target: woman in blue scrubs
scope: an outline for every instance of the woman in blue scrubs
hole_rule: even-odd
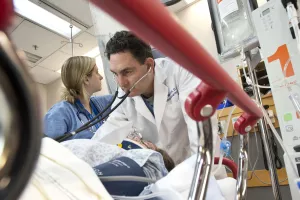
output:
[[[99,74],[95,59],[83,56],[76,56],[68,59],[62,66],[61,75],[62,81],[65,87],[62,95],[63,101],[56,104],[46,113],[44,120],[44,134],[49,137],[54,138],[61,136],[66,133],[74,131],[90,120],[104,109],[109,104],[112,99],[112,95],[90,97],[96,92],[101,91],[101,80],[104,78]],[[105,121],[102,121],[88,129],[81,132],[70,138],[71,139],[85,138],[88,139],[92,138],[95,132]],[[109,108],[103,115],[103,116],[111,110]]]

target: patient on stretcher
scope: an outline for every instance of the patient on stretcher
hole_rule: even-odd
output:
[[[141,135],[134,132],[130,134],[129,134],[126,139],[123,140],[121,144],[118,144],[118,146],[126,150],[135,149],[151,149],[151,150],[159,152],[161,154],[164,161],[165,166],[169,172],[175,167],[175,164],[173,160],[165,150],[159,148],[154,144],[153,143],[143,139]]]
[[[72,140],[63,144],[56,142],[49,138],[44,138],[40,155],[36,168],[28,185],[19,200],[30,200],[34,199],[41,200],[48,200],[73,199],[84,200],[88,199],[95,200],[113,200],[103,185],[105,181],[99,181],[99,177],[95,168],[100,165],[110,162],[116,166],[123,164],[115,160],[129,159],[134,160],[135,164],[138,168],[142,168],[142,172],[147,176],[152,175],[158,177],[162,177],[155,184],[148,185],[140,195],[151,194],[158,192],[161,196],[164,191],[163,200],[186,200],[191,183],[195,165],[195,156],[193,156],[177,166],[169,173],[164,166],[160,153],[148,149],[136,150],[124,150],[115,145],[111,145],[91,140]],[[225,200],[225,199],[215,179],[211,177],[209,183],[207,193],[206,200]],[[130,190],[137,194],[139,191],[131,187],[124,191],[130,194]],[[233,200],[234,194],[232,198],[226,198],[226,200]],[[136,195],[127,195],[131,197]],[[167,188],[168,192],[165,197]],[[126,186],[125,182],[122,183]]]
[[[92,167],[99,179],[103,176],[135,176],[147,178],[154,180],[158,180],[166,176],[170,170],[174,168],[174,162],[166,152],[158,148],[153,144],[147,141],[145,141],[140,137],[130,135],[120,145],[112,145],[93,140],[80,139],[67,141],[62,143],[61,144],[70,150],[79,158],[85,161]],[[113,182],[102,182],[107,191],[112,195],[138,196],[149,184],[135,181],[115,181]]]

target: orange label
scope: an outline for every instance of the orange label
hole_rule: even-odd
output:
[[[283,72],[284,72],[284,69],[287,62],[290,58],[289,51],[288,53],[287,45],[285,44],[283,45],[278,47],[277,51],[272,55],[273,56],[268,57],[268,62],[270,63],[276,60],[279,60],[280,62],[281,67]],[[287,66],[286,71],[286,77],[289,77],[294,75],[294,70],[291,62],[291,60]]]
[[[297,111],[296,113],[297,119],[300,119],[300,115]]]
[[[218,4],[222,2],[222,0],[217,0],[217,2]]]

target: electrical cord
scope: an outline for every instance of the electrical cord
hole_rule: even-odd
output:
[[[250,177],[247,179],[248,181],[253,179],[253,175],[262,183],[266,185],[271,185],[271,182],[269,182],[269,183],[262,180],[261,179],[256,173],[256,172],[255,168],[259,160],[259,156],[260,152],[259,150],[258,143],[257,134],[255,130],[254,135],[255,133],[255,138],[257,150],[257,157],[255,161],[253,167],[251,163],[250,156],[249,159],[249,164],[252,170],[250,171],[252,171]],[[288,178],[286,178],[284,179],[279,181],[279,183],[285,182]],[[232,160],[235,160],[232,158],[231,156]]]
[[[288,152],[284,144],[282,139],[276,130],[273,124],[272,123],[271,119],[269,118],[268,114],[264,108],[263,109],[262,105],[257,102],[256,102],[259,107],[260,105],[260,107],[263,112],[264,116],[268,123],[273,133],[279,144],[282,148],[284,152]],[[298,175],[298,171],[296,167],[293,163],[292,159],[288,153],[287,155],[288,159],[292,167],[295,174],[296,175]]]
[[[266,185],[271,185],[272,183],[271,182],[267,182],[260,179],[256,173],[257,172],[253,171],[254,176],[262,183]],[[283,179],[285,180],[278,180],[279,184],[284,182],[288,180],[288,178]]]

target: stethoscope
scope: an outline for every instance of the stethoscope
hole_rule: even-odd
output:
[[[93,114],[96,115],[100,112],[94,104],[92,100],[91,101],[90,103],[92,112],[91,114],[87,112],[79,100],[76,100],[74,104],[77,110],[77,112],[76,114],[78,118],[82,125],[86,124],[85,123],[93,118]],[[101,125],[97,124],[96,125],[89,128],[91,132],[95,133],[98,128],[104,123],[104,119],[102,122],[101,120]],[[102,118],[102,115],[99,116]],[[83,120],[83,118],[85,119],[87,120]]]
[[[91,127],[107,118],[110,114],[120,106],[129,95],[134,88],[135,88],[137,84],[143,80],[151,71],[152,67],[150,67],[148,71],[139,79],[133,84],[133,85],[123,96],[119,97],[118,94],[118,87],[111,102],[104,108],[102,112],[100,112],[93,118],[89,121],[85,123],[80,127],[74,131],[65,133],[65,134],[54,139],[58,142],[61,142],[75,135],[80,132],[85,130]],[[115,102],[116,98],[118,98],[122,100],[115,106],[111,109],[112,110],[105,115],[103,116],[101,116],[110,108],[113,103]],[[100,119],[96,119],[100,116],[102,117]]]

